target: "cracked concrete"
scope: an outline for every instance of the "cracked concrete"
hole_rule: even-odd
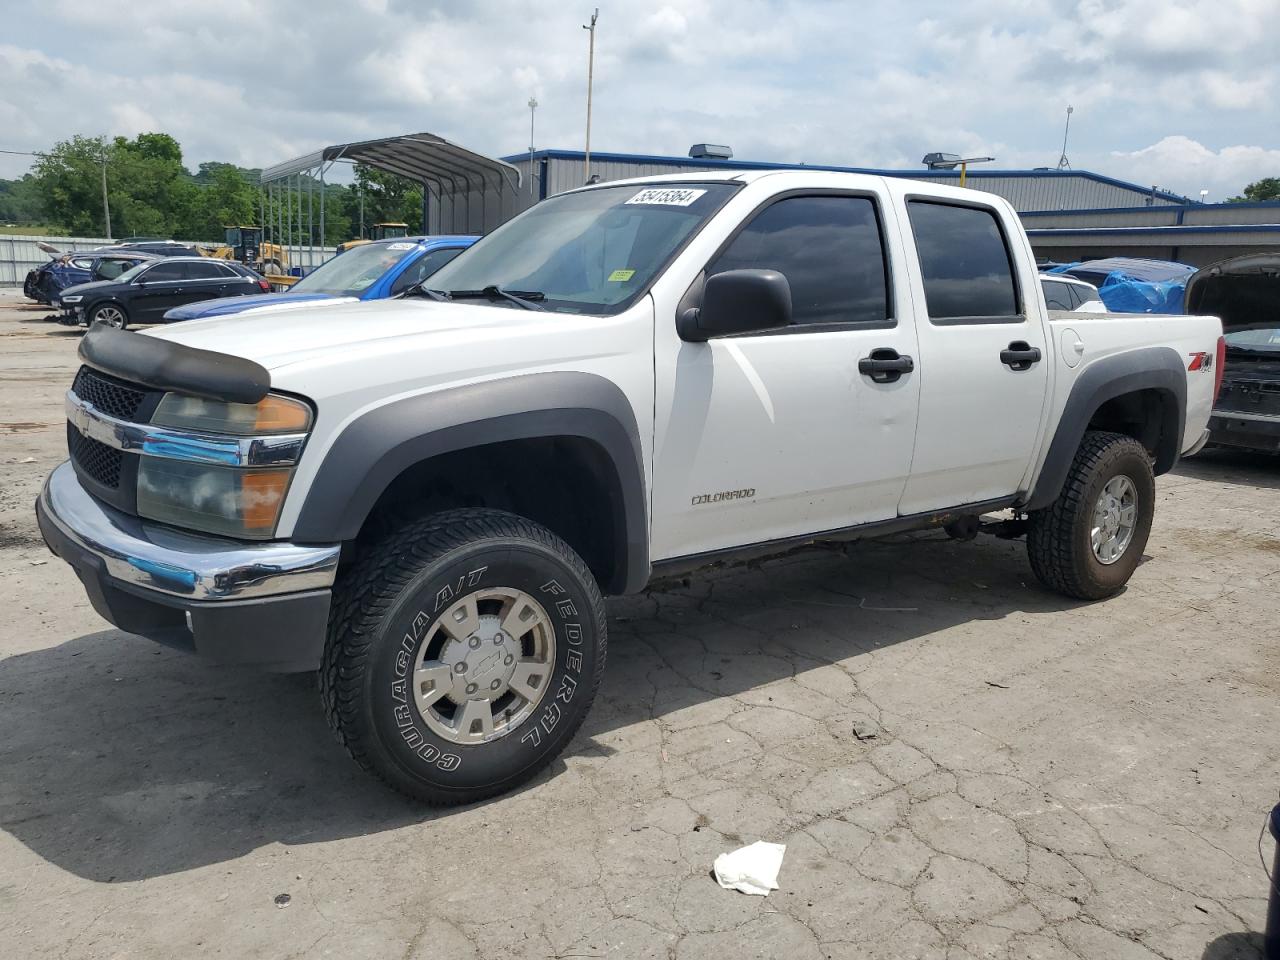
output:
[[[42,477],[62,455],[60,396],[74,368],[75,332],[35,321],[44,310],[0,309],[0,422],[48,425],[6,435],[0,461],[0,729],[0,937],[8,957],[486,957],[1093,958],[1258,957],[1266,887],[1256,851],[1258,829],[1280,786],[1280,650],[1273,639],[1280,606],[1280,464],[1261,458],[1211,452],[1157,482],[1160,502],[1146,560],[1125,595],[1097,605],[1074,604],[1037,588],[1019,545],[986,539],[963,545],[924,535],[845,549],[815,549],[660,586],[646,595],[611,602],[608,677],[586,726],[559,763],[517,794],[467,809],[420,810],[359,774],[328,736],[309,681],[214,667],[111,630],[90,611],[73,574],[40,546],[29,507]],[[708,874],[715,855],[759,838],[788,844],[778,891],[763,899],[721,890]]]

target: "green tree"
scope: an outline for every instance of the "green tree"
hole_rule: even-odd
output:
[[[17,180],[0,180],[0,223],[16,223],[24,225],[47,222],[47,217],[39,190],[32,175],[27,174]]]
[[[408,224],[410,234],[422,232],[422,186],[412,180],[357,164],[356,169],[355,202],[359,204],[359,192],[363,192],[364,206],[364,220],[366,231],[371,224],[382,222],[403,222]]]
[[[1227,202],[1243,202],[1280,201],[1280,177],[1266,177],[1246,186],[1242,195],[1230,198]]]

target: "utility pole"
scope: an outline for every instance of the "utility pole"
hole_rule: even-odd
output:
[[[1061,154],[1057,166],[1057,170],[1070,170],[1070,165],[1067,154],[1067,143],[1069,132],[1070,119],[1073,112],[1073,107],[1068,105],[1066,109],[1066,121],[1064,131],[1064,136]]]
[[[529,155],[530,159],[529,176],[529,188],[531,195],[534,193],[534,182],[535,122],[535,112],[538,105],[537,99],[531,96],[528,102],[530,110],[530,138]]]
[[[589,25],[583,25],[583,29],[588,30],[590,36],[589,43],[589,52],[586,123],[585,156],[585,170],[584,179],[590,181],[590,143],[594,52],[594,43],[596,27],[598,16],[598,7],[593,12]]]
[[[101,156],[101,174],[102,192],[105,226],[105,235],[107,239],[112,239],[112,234],[111,223],[107,187],[107,156],[104,150]]]

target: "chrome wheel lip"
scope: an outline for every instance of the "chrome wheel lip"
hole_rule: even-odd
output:
[[[1090,528],[1090,543],[1095,559],[1103,565],[1112,565],[1122,558],[1132,542],[1137,525],[1137,489],[1131,478],[1120,473],[1106,482],[1096,501]]]
[[[555,627],[540,602],[517,587],[485,587],[457,599],[434,620],[419,643],[413,659],[412,690],[419,716],[431,731],[448,742],[461,745],[483,744],[504,738],[522,726],[546,696],[556,661]],[[496,601],[502,606],[495,612],[481,612],[480,604],[492,611]],[[504,707],[495,713],[494,706],[505,699]],[[448,704],[448,714],[438,708]]]

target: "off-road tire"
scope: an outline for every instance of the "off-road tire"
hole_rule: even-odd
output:
[[[1107,432],[1086,432],[1057,499],[1050,506],[1030,513],[1027,541],[1028,556],[1035,575],[1047,588],[1076,599],[1095,600],[1113,596],[1125,586],[1140,561],[1148,539],[1154,511],[1154,478],[1150,456],[1142,445],[1129,436]],[[1095,556],[1090,539],[1095,507],[1104,486],[1115,476],[1126,475],[1135,486],[1137,518],[1131,538],[1120,557],[1110,564],[1104,564]]]
[[[97,325],[114,327],[118,329],[127,329],[129,322],[128,311],[120,304],[112,302],[97,304],[90,311],[88,317],[88,323],[90,327]],[[107,310],[113,310],[119,313],[120,319],[119,324],[109,323],[100,319],[100,314]]]
[[[445,805],[472,802],[510,790],[535,775],[566,747],[586,716],[603,674],[607,643],[604,604],[595,581],[582,559],[559,537],[532,521],[494,509],[454,509],[409,522],[368,549],[335,588],[325,651],[320,671],[320,690],[330,725],[357,764],[400,792],[428,803]],[[487,587],[512,587],[540,602],[555,632],[554,666],[536,710],[502,738],[479,744],[453,743],[429,729],[405,685],[415,665],[416,632],[428,631],[444,597],[451,602]]]

